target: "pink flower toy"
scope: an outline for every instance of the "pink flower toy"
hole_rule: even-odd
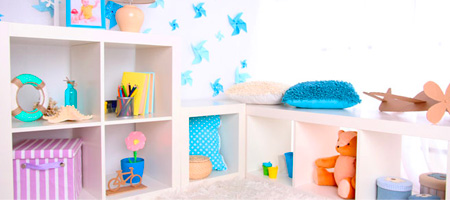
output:
[[[134,162],[136,162],[137,155],[137,151],[144,148],[146,139],[145,135],[142,132],[138,131],[133,131],[135,132],[131,132],[127,138],[125,140],[126,145],[129,150],[133,151],[134,155]],[[131,161],[130,159],[130,163],[134,163]]]

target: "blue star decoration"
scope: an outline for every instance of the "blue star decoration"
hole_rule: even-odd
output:
[[[196,5],[193,4],[193,8],[196,14],[194,18],[199,18],[203,16],[207,17],[206,16],[206,12],[204,8],[203,7],[204,3],[200,3]]]
[[[148,28],[146,29],[141,33],[147,34],[153,29],[150,28]]]
[[[228,14],[228,19],[230,24],[234,30],[232,34],[232,36],[240,34],[240,30],[247,32],[247,28],[246,24],[241,18],[241,17],[243,13],[242,12],[238,14],[237,14],[235,18],[233,20]]]
[[[220,30],[216,35],[216,39],[217,37],[218,41],[221,41],[224,37],[224,36],[221,32]]]
[[[184,85],[189,84],[191,87],[192,85],[193,80],[190,75],[192,72],[193,71],[189,70],[184,72],[181,74],[181,84]]]
[[[39,4],[37,5],[32,5],[32,7],[41,12],[49,12],[52,18],[54,15],[54,8],[52,4],[47,7],[48,2],[44,1],[42,2],[39,0]]]
[[[246,59],[242,61],[241,62],[241,67],[242,69],[247,68],[247,60]]]
[[[172,27],[172,31],[177,30],[175,29],[179,28],[179,26],[177,22],[176,23],[176,19],[172,20],[174,21],[169,22],[170,26]]]
[[[162,6],[160,7],[164,8],[164,0],[157,0],[148,7],[150,8],[157,8],[158,6]]]
[[[205,44],[206,40],[205,40],[194,46],[191,44],[192,49],[194,53],[195,57],[194,62],[193,60],[192,64],[199,64],[204,59],[208,61],[209,61],[209,51],[202,46]]]
[[[210,85],[213,91],[214,91],[213,96],[213,97],[217,96],[220,92],[224,92],[223,90],[223,86],[219,83],[220,79],[219,77],[214,83],[210,83]]]
[[[236,84],[241,83],[242,83],[246,82],[246,78],[247,79],[252,77],[247,73],[240,73],[239,71],[239,67],[237,67],[235,71],[235,82]]]
[[[115,17],[117,10],[123,7],[123,6],[112,1],[108,1],[107,5],[106,3],[105,12],[106,13],[105,17],[110,20],[109,30],[110,29],[118,24]]]
[[[0,21],[2,21],[1,18],[2,17],[5,15],[0,14]]]

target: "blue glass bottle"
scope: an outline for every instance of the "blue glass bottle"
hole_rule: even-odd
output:
[[[67,89],[65,91],[65,106],[72,105],[76,108],[77,108],[77,92],[75,88],[74,89],[75,81],[71,80],[73,81],[67,81]]]

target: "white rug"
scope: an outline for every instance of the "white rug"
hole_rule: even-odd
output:
[[[297,190],[289,186],[286,186],[268,181],[252,179],[246,178],[248,179],[237,179],[225,181],[220,181],[210,185],[204,185],[196,187],[190,187],[184,192],[172,192],[161,195],[158,199],[284,199],[282,200],[291,199],[325,199],[323,198],[319,198],[306,192]]]

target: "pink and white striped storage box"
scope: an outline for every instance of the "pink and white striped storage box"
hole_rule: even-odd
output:
[[[82,187],[82,165],[81,152],[82,140],[78,138],[73,139],[31,139],[23,141],[13,147],[13,152],[14,198],[16,199],[77,199]]]

